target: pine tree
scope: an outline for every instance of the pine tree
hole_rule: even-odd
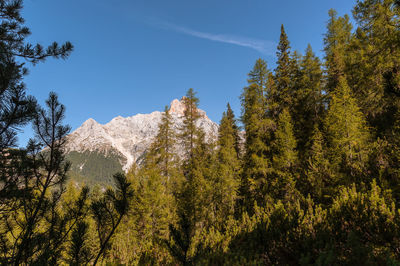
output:
[[[13,210],[13,205],[19,197],[23,197],[25,191],[20,185],[17,177],[18,173],[11,172],[7,162],[21,160],[21,156],[26,156],[25,152],[10,151],[16,147],[17,141],[17,132],[24,126],[34,120],[34,116],[37,111],[37,104],[36,99],[32,96],[27,95],[26,86],[23,82],[23,76],[29,73],[25,63],[37,64],[44,61],[49,57],[61,58],[65,59],[69,56],[73,49],[72,43],[67,42],[60,46],[56,43],[46,48],[39,44],[33,44],[26,41],[31,33],[28,27],[24,26],[24,19],[21,15],[21,10],[24,2],[20,1],[0,0],[0,15],[1,19],[0,30],[0,174],[0,183],[5,184],[0,187],[0,206],[8,206]],[[3,212],[6,218],[8,216],[8,212]]]
[[[121,173],[117,173],[113,176],[115,181],[115,190],[111,189],[107,189],[104,194],[100,198],[93,201],[90,206],[93,218],[96,224],[96,230],[98,235],[99,245],[97,252],[94,256],[93,265],[96,265],[100,258],[103,256],[110,245],[111,239],[113,237],[123,218],[127,216],[130,208],[130,203],[133,196],[133,190],[125,175]]]
[[[58,263],[65,248],[69,233],[85,213],[86,203],[88,196],[88,189],[84,188],[77,199],[73,200],[64,212],[60,212],[59,209],[62,203],[61,198],[65,190],[64,186],[67,179],[67,172],[69,168],[69,163],[65,161],[63,150],[65,143],[65,137],[70,128],[61,124],[64,116],[65,107],[58,102],[58,97],[52,92],[46,102],[47,110],[40,108],[34,116],[34,128],[36,135],[35,139],[31,139],[26,150],[11,150],[5,155],[2,176],[15,182],[16,186],[14,189],[21,193],[16,199],[13,194],[3,196],[10,201],[8,205],[10,209],[3,209],[1,217],[2,223],[0,228],[2,256],[1,261],[5,264],[41,264],[45,262]]]

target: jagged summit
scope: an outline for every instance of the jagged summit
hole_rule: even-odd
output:
[[[170,103],[170,107],[169,111],[171,114],[175,114],[183,116],[184,115],[185,107],[183,103],[183,101],[184,97],[182,97],[180,101],[177,99],[175,99]]]
[[[174,114],[182,116],[184,115],[185,107],[184,103],[183,102],[186,97],[184,96],[180,99],[182,100],[175,99],[170,103],[170,107],[169,112],[172,114]],[[200,109],[198,109],[198,113],[199,113],[201,117],[209,119],[207,118],[206,112]]]
[[[158,132],[158,125],[161,120],[163,112],[155,111],[149,114],[139,114],[125,118],[120,116],[115,117],[108,123],[103,125],[91,118],[87,120],[77,129],[67,137],[67,153],[75,152],[83,154],[88,152],[100,154],[105,157],[112,155],[118,157],[123,170],[127,171],[133,163],[140,163],[143,156]],[[198,110],[201,116],[197,122],[198,126],[202,127],[206,134],[207,138],[215,139],[218,131],[218,125],[209,119],[203,110]],[[175,128],[177,132],[182,125],[182,120],[185,109],[182,100],[174,99],[170,105],[170,113],[174,123]],[[79,169],[84,172],[85,165],[84,162]]]

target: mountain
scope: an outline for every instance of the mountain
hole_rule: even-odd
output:
[[[126,118],[119,116],[114,118],[108,123],[103,125],[90,118],[86,121],[77,129],[67,136],[67,143],[66,148],[67,158],[72,164],[70,174],[73,179],[79,182],[84,182],[90,185],[97,184],[109,184],[114,173],[120,171],[128,171],[134,163],[140,165],[143,158],[147,150],[158,132],[158,126],[161,120],[163,112],[156,111],[149,114],[139,114]],[[200,117],[196,124],[205,131],[207,140],[216,140],[218,132],[218,124],[210,120],[204,111],[199,109]],[[182,101],[183,97],[181,100],[174,99],[170,105],[170,113],[173,120],[176,132],[179,132],[179,128],[183,125],[183,116],[185,108]]]

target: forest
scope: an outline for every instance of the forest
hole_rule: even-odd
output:
[[[42,63],[49,57],[67,59],[75,47],[70,43],[54,43],[47,47],[27,42],[30,31],[24,24],[22,0],[0,0],[0,264],[5,265],[317,265],[400,265],[400,2],[396,0],[357,0],[352,11],[354,25],[348,15],[339,16],[335,10],[328,11],[323,58],[317,57],[309,45],[303,54],[292,50],[283,25],[276,53],[276,69],[269,69],[266,60],[258,59],[247,75],[248,83],[240,96],[242,110],[236,117],[228,103],[220,123],[218,140],[210,143],[197,125],[199,100],[193,88],[187,91],[182,127],[176,133],[166,105],[157,136],[146,155],[142,165],[135,165],[126,173],[115,173],[115,186],[106,188],[78,186],[68,180],[70,164],[65,158],[64,146],[70,127],[63,124],[65,109],[53,91],[42,107],[33,96],[27,94],[24,79],[29,67]],[[31,122],[35,133],[26,148],[17,148],[17,136],[20,129]],[[176,154],[176,145],[182,145],[184,154]]]

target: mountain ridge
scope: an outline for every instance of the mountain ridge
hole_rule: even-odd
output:
[[[97,157],[102,156],[106,158],[111,156],[119,161],[122,167],[123,171],[127,172],[133,164],[140,164],[147,150],[150,146],[158,132],[158,127],[164,112],[156,111],[149,114],[137,114],[132,116],[126,117],[119,116],[115,117],[105,124],[101,124],[92,118],[87,119],[81,126],[67,136],[66,153],[70,154],[74,153],[72,157],[73,171],[80,175],[85,172],[86,163],[78,160],[90,160],[91,153]],[[205,111],[198,109],[200,117],[197,121],[197,125],[205,131],[207,140],[216,140],[218,133],[218,124],[208,118]],[[170,108],[170,113],[173,123],[173,127],[177,133],[183,124],[184,107],[183,96],[181,100],[175,99],[171,101]],[[178,154],[181,152],[178,147]],[[107,160],[102,160],[104,164]],[[78,156],[84,154],[86,156]],[[111,168],[115,169],[115,165]],[[98,167],[106,167],[102,165]]]

